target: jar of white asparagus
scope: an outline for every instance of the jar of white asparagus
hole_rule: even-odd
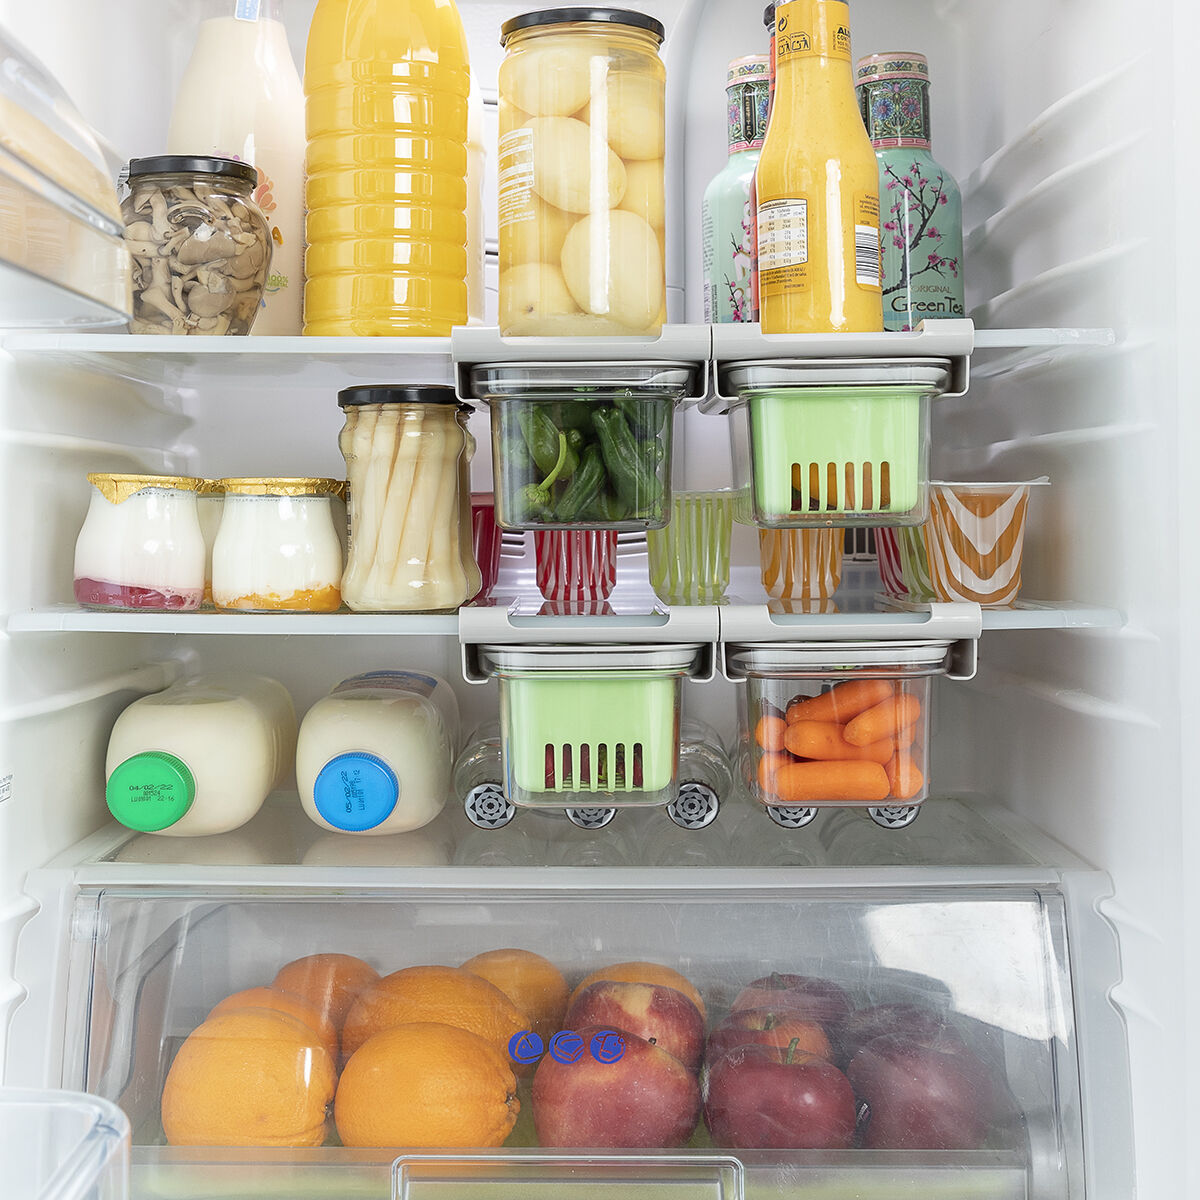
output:
[[[408,386],[373,385],[349,388],[337,394],[347,420],[338,440],[348,474],[350,542],[341,591],[344,604],[358,612],[455,610],[478,592],[482,578],[473,556],[468,465],[474,445],[465,425],[466,410],[450,387],[430,385]]]

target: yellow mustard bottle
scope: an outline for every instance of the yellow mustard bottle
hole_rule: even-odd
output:
[[[307,133],[305,335],[364,336],[447,336],[453,326],[467,324],[467,167],[469,68],[465,32],[454,0],[319,0],[308,35],[304,78]]]
[[[842,0],[791,0],[776,7],[777,82],[773,109],[757,170],[757,208],[761,328],[764,333],[874,332],[883,330],[880,267],[878,166],[857,106],[852,69],[848,5]]]

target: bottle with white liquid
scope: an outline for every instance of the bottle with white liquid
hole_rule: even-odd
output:
[[[304,237],[304,177],[305,135],[303,90],[282,19],[283,0],[206,0],[212,14],[203,23],[177,95],[168,133],[168,153],[232,157],[256,166],[260,179],[253,197],[269,221],[274,248],[261,311],[254,322],[251,334],[300,335],[302,328]]]
[[[307,815],[323,829],[360,834],[395,834],[417,829],[429,823],[442,811],[450,788],[452,767],[459,737],[458,703],[450,685],[435,675],[406,671],[377,671],[347,679],[311,708],[301,722],[296,751],[296,773],[301,802]]]
[[[133,702],[118,718],[110,736],[106,762],[106,800],[113,817],[127,827],[143,832],[185,837],[227,833],[242,826],[258,812],[268,794],[290,780],[296,737],[296,718],[289,693],[278,681],[255,675],[224,673],[192,678]]]

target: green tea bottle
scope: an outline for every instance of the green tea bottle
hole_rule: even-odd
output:
[[[750,189],[766,129],[768,94],[768,57],[747,55],[730,63],[727,77],[728,163],[713,179],[704,193],[702,211],[704,320],[709,323],[748,322],[752,320],[751,276],[754,242]]]
[[[927,59],[918,53],[892,52],[861,58],[856,67],[856,86],[865,127],[875,149],[880,172],[880,221],[883,255],[883,313],[885,330],[913,330],[922,320],[965,316],[961,198],[955,179],[931,157]]]

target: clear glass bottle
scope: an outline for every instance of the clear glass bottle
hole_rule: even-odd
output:
[[[465,411],[451,387],[439,386],[368,386],[345,389],[337,395],[346,422],[338,441],[347,465],[350,505],[350,539],[348,559],[342,581],[342,599],[354,611],[444,611],[456,609],[478,592],[482,578],[473,556],[468,469],[473,444],[465,424]]]
[[[703,196],[701,226],[705,322],[712,323],[749,322],[752,318],[751,275],[754,226],[751,215],[750,189],[766,129],[768,92],[768,57],[750,56],[736,59],[729,64],[726,87],[727,107],[728,162],[709,184]]]
[[[131,333],[222,335],[247,335],[258,315],[272,259],[272,241],[266,218],[251,196],[259,178],[253,166],[226,158],[163,155],[131,160],[128,170],[128,192],[122,201],[126,245],[132,257],[134,308]]]
[[[274,252],[253,334],[300,335],[302,324],[304,229],[304,95],[283,22],[283,0],[205,0],[206,13],[176,97],[168,132],[167,151],[172,154],[215,154],[253,164],[259,177],[253,196],[268,220]],[[229,83],[218,87],[213,81],[224,79]]]
[[[774,104],[757,171],[758,238],[761,321],[763,333],[882,332],[880,272],[878,167],[857,108],[851,65],[849,10],[844,0],[790,0],[776,8],[777,85]]]
[[[501,27],[506,56],[499,73],[499,325],[503,335],[657,335],[665,321],[664,67],[658,52],[665,30],[659,21],[624,9],[566,8],[524,14]]]
[[[961,195],[954,179],[931,155],[928,62],[922,54],[890,51],[860,59],[856,68],[857,89],[863,121],[875,151],[879,167],[883,261],[883,320],[887,330],[910,330],[926,318],[952,318],[965,316]]]

